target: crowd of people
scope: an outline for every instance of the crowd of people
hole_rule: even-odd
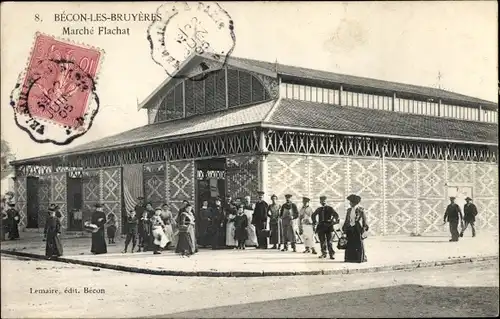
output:
[[[326,196],[319,196],[320,205],[314,212],[310,205],[310,199],[303,196],[300,208],[292,201],[292,195],[285,195],[285,201],[282,205],[278,204],[278,197],[272,194],[270,205],[263,200],[264,192],[257,192],[257,202],[252,204],[250,196],[233,199],[229,196],[224,204],[220,198],[215,198],[211,204],[205,199],[197,213],[189,201],[184,201],[177,212],[173,212],[170,205],[166,203],[156,209],[142,197],[138,197],[138,202],[134,209],[129,211],[124,223],[126,236],[123,253],[131,252],[151,251],[155,254],[161,254],[162,250],[173,250],[182,256],[190,256],[198,252],[199,247],[215,249],[238,249],[243,250],[250,246],[259,249],[273,249],[296,252],[298,235],[304,244],[304,253],[317,254],[315,236],[319,237],[320,247],[320,258],[335,259],[335,251],[332,244],[334,235],[338,237],[337,248],[345,250],[344,261],[349,262],[367,262],[364,244],[369,228],[365,210],[360,204],[361,196],[352,194],[347,197],[349,204],[344,221],[340,228],[341,236],[333,227],[341,222],[339,216],[332,206],[328,205]],[[106,215],[101,204],[96,204],[90,220],[85,223],[84,229],[92,233],[91,252],[95,254],[107,253],[106,234],[109,244],[114,244],[117,231],[117,220],[114,214]],[[455,203],[455,197],[450,197],[450,203],[445,210],[444,223],[449,222],[451,237],[450,241],[458,241],[470,224],[472,231],[472,237],[476,237],[476,230],[474,226],[477,209],[471,198],[467,196],[463,216],[460,206]],[[44,241],[46,241],[46,256],[50,258],[60,256],[64,253],[60,237],[62,232],[61,215],[58,205],[50,204],[44,230]],[[2,241],[8,233],[10,241],[19,238],[20,213],[15,209],[14,195],[11,191],[2,198]],[[460,223],[463,231],[457,231]]]

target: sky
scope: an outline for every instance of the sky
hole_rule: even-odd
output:
[[[498,10],[496,1],[462,2],[226,2],[219,3],[233,19],[236,38],[234,56],[274,62],[384,80],[441,88],[463,94],[498,102],[498,36],[497,32]],[[130,27],[130,35],[114,36],[83,35],[65,37],[74,41],[101,48],[106,52],[96,85],[101,107],[90,131],[67,146],[36,143],[15,125],[13,111],[9,104],[9,95],[20,73],[26,66],[36,31],[58,37],[62,36],[62,28],[71,24],[54,21],[54,15],[62,12],[83,13],[113,12],[118,13],[154,13],[162,2],[94,3],[3,3],[1,9],[1,137],[8,141],[17,159],[45,155],[147,124],[146,110],[137,110],[138,101],[142,102],[168,75],[151,58],[146,32],[150,22],[120,23],[104,23],[110,27]],[[85,23],[72,23],[72,27],[83,27]],[[35,23],[35,13],[43,20]]]

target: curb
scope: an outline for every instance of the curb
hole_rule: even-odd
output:
[[[457,258],[437,261],[425,262],[414,262],[406,264],[382,266],[377,266],[359,269],[347,269],[347,268],[331,270],[299,271],[270,272],[260,271],[236,271],[228,272],[206,271],[186,271],[164,270],[158,270],[118,265],[66,258],[62,257],[58,258],[50,259],[42,255],[15,251],[0,250],[1,254],[32,258],[42,260],[48,260],[100,268],[127,272],[153,275],[168,276],[199,277],[260,277],[283,276],[324,275],[339,275],[365,273],[369,273],[410,270],[420,268],[427,268],[467,263],[497,260],[500,259],[498,255],[475,257]]]

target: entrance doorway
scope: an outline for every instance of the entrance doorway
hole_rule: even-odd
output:
[[[77,176],[70,176],[68,173],[67,180],[67,200],[68,222],[68,230],[73,231],[83,231],[83,215],[82,211],[83,199],[82,191],[83,187],[83,182],[81,177]]]
[[[225,202],[226,192],[226,160],[223,158],[217,158],[219,159],[201,160],[196,162],[196,175],[197,179],[196,188],[196,204],[195,211],[198,212],[204,201],[208,201],[210,206],[214,205],[215,199],[220,196],[222,202]]]
[[[39,177],[28,176],[26,181],[27,185],[27,192],[26,196],[27,200],[27,228],[38,228],[38,222],[39,200],[38,194],[39,182]]]

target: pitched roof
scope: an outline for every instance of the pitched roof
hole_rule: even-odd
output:
[[[190,136],[199,135],[205,135],[212,131],[220,132],[225,129],[236,128],[240,128],[245,125],[254,126],[261,123],[271,110],[276,101],[272,100],[270,101],[245,107],[224,110],[219,112],[198,115],[187,118],[165,122],[157,123],[143,126],[87,143],[56,153],[40,157],[38,159],[55,157],[63,155],[77,154],[128,147],[138,145],[149,144],[156,141],[163,141],[174,138],[177,139]],[[14,161],[11,163],[22,162],[26,160]]]
[[[453,119],[396,112],[355,107],[333,105],[289,99],[282,99],[272,112],[269,119],[263,124],[295,128],[303,128],[308,131],[319,130],[376,136],[384,136],[396,138],[409,138],[417,140],[428,140],[458,142],[485,143],[497,144],[498,140],[497,135],[498,125],[492,123],[476,122]]]
[[[233,60],[240,65],[244,65],[249,68],[256,66],[283,75],[314,80],[319,80],[348,85],[385,90],[396,92],[420,95],[431,98],[441,98],[447,100],[460,101],[492,107],[498,109],[498,103],[464,95],[440,89],[387,81],[330,72],[275,63],[237,57],[230,57],[227,62],[229,65]]]

